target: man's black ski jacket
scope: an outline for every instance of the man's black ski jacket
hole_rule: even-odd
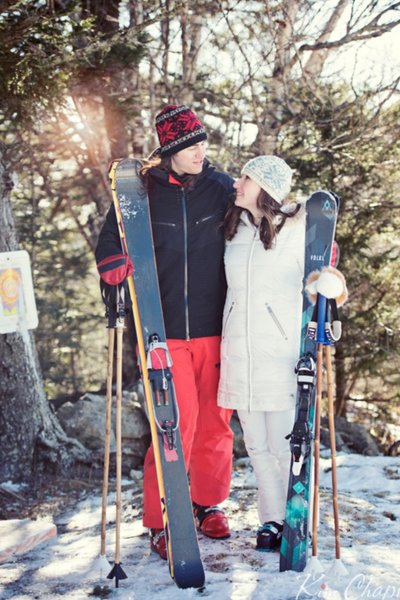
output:
[[[227,175],[217,171],[206,162],[193,190],[186,192],[183,187],[170,181],[170,175],[158,168],[151,169],[148,178],[149,200],[157,268],[167,339],[187,339],[220,335],[222,327],[222,316],[226,292],[226,281],[223,262],[224,248],[223,220],[225,213],[233,198],[233,180]],[[100,233],[96,251],[97,263],[108,257],[122,253],[114,207],[112,204]]]

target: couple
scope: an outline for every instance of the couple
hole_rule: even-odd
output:
[[[156,117],[156,127],[160,146],[143,165],[142,172],[149,194],[156,257],[165,324],[180,415],[181,436],[190,482],[194,514],[198,529],[207,537],[223,539],[231,536],[228,521],[219,505],[229,496],[232,465],[232,433],[229,424],[233,409],[237,409],[257,483],[260,526],[257,532],[256,549],[268,551],[279,547],[284,517],[290,458],[289,442],[284,438],[293,428],[296,383],[294,371],[300,342],[304,236],[304,212],[298,204],[287,202],[293,173],[285,161],[275,156],[257,156],[246,163],[238,181],[214,169],[205,158],[207,133],[198,117],[186,106],[168,105]],[[150,446],[145,459],[143,525],[149,528],[151,549],[167,559],[153,450]],[[131,270],[130,259],[122,255],[114,207],[111,206],[100,234],[96,255],[100,276],[110,282],[111,257],[115,258],[114,284],[120,283]],[[120,262],[125,260],[125,270],[121,275]]]

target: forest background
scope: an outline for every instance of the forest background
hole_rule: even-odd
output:
[[[104,386],[106,367],[106,326],[94,256],[97,237],[111,200],[107,169],[111,158],[148,155],[157,145],[153,123],[157,113],[165,103],[186,103],[204,120],[209,136],[208,158],[218,167],[237,177],[246,159],[261,153],[275,153],[286,159],[295,171],[294,196],[303,198],[319,188],[331,189],[342,198],[337,237],[341,252],[340,267],[347,279],[351,297],[343,309],[344,335],[335,352],[336,414],[365,422],[385,448],[399,437],[399,235],[399,73],[400,53],[395,43],[400,17],[400,3],[383,0],[296,0],[284,1],[220,0],[113,0],[37,0],[0,3],[0,252],[24,248],[30,255],[40,320],[38,329],[28,338],[17,333],[0,335],[0,476],[18,479],[29,477],[33,465],[45,460],[69,465],[71,456],[84,456],[84,450],[63,432],[50,406]],[[137,372],[127,346],[124,375],[126,386],[133,385]]]

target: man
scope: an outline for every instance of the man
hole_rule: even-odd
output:
[[[180,415],[180,429],[186,466],[189,473],[191,494],[197,527],[205,535],[212,538],[226,538],[230,536],[229,524],[222,510],[216,506],[229,496],[232,462],[232,434],[229,424],[232,411],[217,407],[217,394],[220,365],[220,341],[226,286],[223,261],[224,239],[222,224],[224,216],[233,196],[233,181],[228,175],[216,171],[205,158],[207,134],[200,120],[188,107],[181,105],[168,105],[156,116],[156,127],[160,146],[144,164],[142,171],[148,190],[159,283],[168,345],[173,363],[172,371]],[[130,259],[122,255],[114,207],[111,206],[100,234],[96,255],[100,275],[107,283],[118,284],[131,272]],[[150,529],[151,548],[163,558],[167,558],[153,449],[151,445],[146,455],[144,467],[144,501],[143,524]]]

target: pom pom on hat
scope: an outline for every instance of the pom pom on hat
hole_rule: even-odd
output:
[[[292,170],[284,160],[276,156],[270,155],[262,155],[249,160],[244,166],[242,170],[242,175],[246,175],[253,180],[276,201],[281,204],[289,194],[291,188],[292,174]]]
[[[207,135],[204,126],[195,114],[186,105],[166,105],[156,117],[156,129],[160,145],[159,152],[161,156],[170,156],[190,146],[207,139]]]

